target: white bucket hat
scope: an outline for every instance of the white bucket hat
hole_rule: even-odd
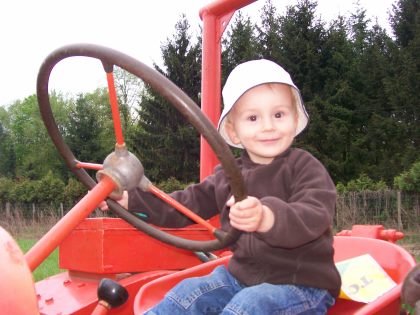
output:
[[[225,119],[227,115],[231,110],[238,99],[248,90],[258,85],[266,83],[280,83],[290,85],[294,96],[298,114],[298,120],[296,134],[297,135],[305,128],[308,122],[308,115],[305,108],[299,91],[293,82],[288,72],[287,72],[279,65],[271,61],[263,59],[256,60],[245,62],[235,67],[229,75],[222,91],[224,108],[219,120],[218,126],[218,130],[221,135],[229,145],[240,148],[244,148],[239,143],[239,145],[232,143],[225,129]]]

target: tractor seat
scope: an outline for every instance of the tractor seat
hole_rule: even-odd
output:
[[[337,262],[369,253],[376,260],[387,273],[398,285],[371,303],[366,304],[348,300],[341,299],[337,299],[336,304],[329,310],[328,314],[352,315],[373,314],[381,314],[386,315],[399,314],[401,287],[406,275],[416,264],[414,258],[400,246],[389,242],[377,239],[361,237],[334,236],[334,247],[335,251],[334,260]],[[140,315],[158,303],[170,289],[183,279],[191,277],[202,276],[210,273],[215,267],[223,264],[227,265],[231,256],[227,256],[222,258],[199,265],[156,279],[146,284],[140,289],[135,298],[134,305],[134,314]]]

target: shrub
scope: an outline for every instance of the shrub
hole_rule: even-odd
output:
[[[180,182],[180,181],[173,177],[170,177],[165,181],[160,182],[157,186],[162,190],[167,193],[169,193],[177,190],[181,190],[187,187],[190,184]]]
[[[375,182],[368,176],[366,174],[362,173],[357,179],[349,181],[345,186],[343,183],[339,182],[336,187],[338,193],[343,193],[351,191],[366,191],[364,190],[372,191],[387,190],[388,188],[385,182],[381,180],[379,182]]]
[[[37,197],[38,200],[42,200],[44,202],[58,203],[63,202],[64,196],[64,190],[65,186],[62,180],[57,178],[50,170],[41,180],[37,181],[38,186],[36,187]]]
[[[38,186],[36,181],[33,181],[26,178],[24,178],[17,181],[16,181],[9,191],[9,200],[11,201],[22,202],[26,203],[27,202],[33,202],[38,200],[36,191]]]
[[[420,161],[416,161],[408,171],[402,173],[394,178],[394,188],[396,189],[413,192],[420,192]]]
[[[64,201],[69,204],[72,204],[78,202],[87,192],[87,190],[85,186],[76,179],[72,178],[70,178],[65,188],[64,189]]]
[[[11,179],[4,177],[0,177],[0,200],[5,201],[10,201],[10,193],[13,187],[14,187],[14,183]]]

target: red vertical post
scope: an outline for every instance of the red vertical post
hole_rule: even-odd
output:
[[[221,111],[221,37],[231,18],[235,11],[257,0],[219,0],[211,3],[200,10],[200,16],[203,21],[202,58],[202,78],[201,109],[216,127]],[[201,137],[200,162],[200,180],[202,180],[213,172],[214,167],[218,164],[218,160],[213,151],[205,139]]]
[[[218,26],[218,19],[213,15],[203,15],[203,44],[202,59],[201,108],[202,110],[214,125],[216,125],[220,116],[221,108],[220,104],[221,66],[221,49],[220,42],[217,38],[216,30]],[[207,141],[201,136],[200,161],[200,180],[202,180],[213,172],[214,167],[218,162],[217,158]]]

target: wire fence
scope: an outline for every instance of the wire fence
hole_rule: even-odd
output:
[[[335,220],[334,225],[337,230],[348,229],[355,224],[381,224],[389,228],[393,228],[401,230],[409,229],[414,231],[420,227],[420,194],[403,192],[392,190],[383,190],[381,191],[373,191],[351,192],[339,195],[337,199]]]
[[[13,203],[0,201],[0,215],[4,218],[15,216],[19,216],[21,219],[31,221],[37,222],[41,221],[47,217],[53,217],[60,218],[64,216],[68,212],[69,212],[76,203],[59,203],[55,204],[51,203],[23,203],[19,202]],[[97,216],[104,215],[104,212],[97,208],[90,216]]]

